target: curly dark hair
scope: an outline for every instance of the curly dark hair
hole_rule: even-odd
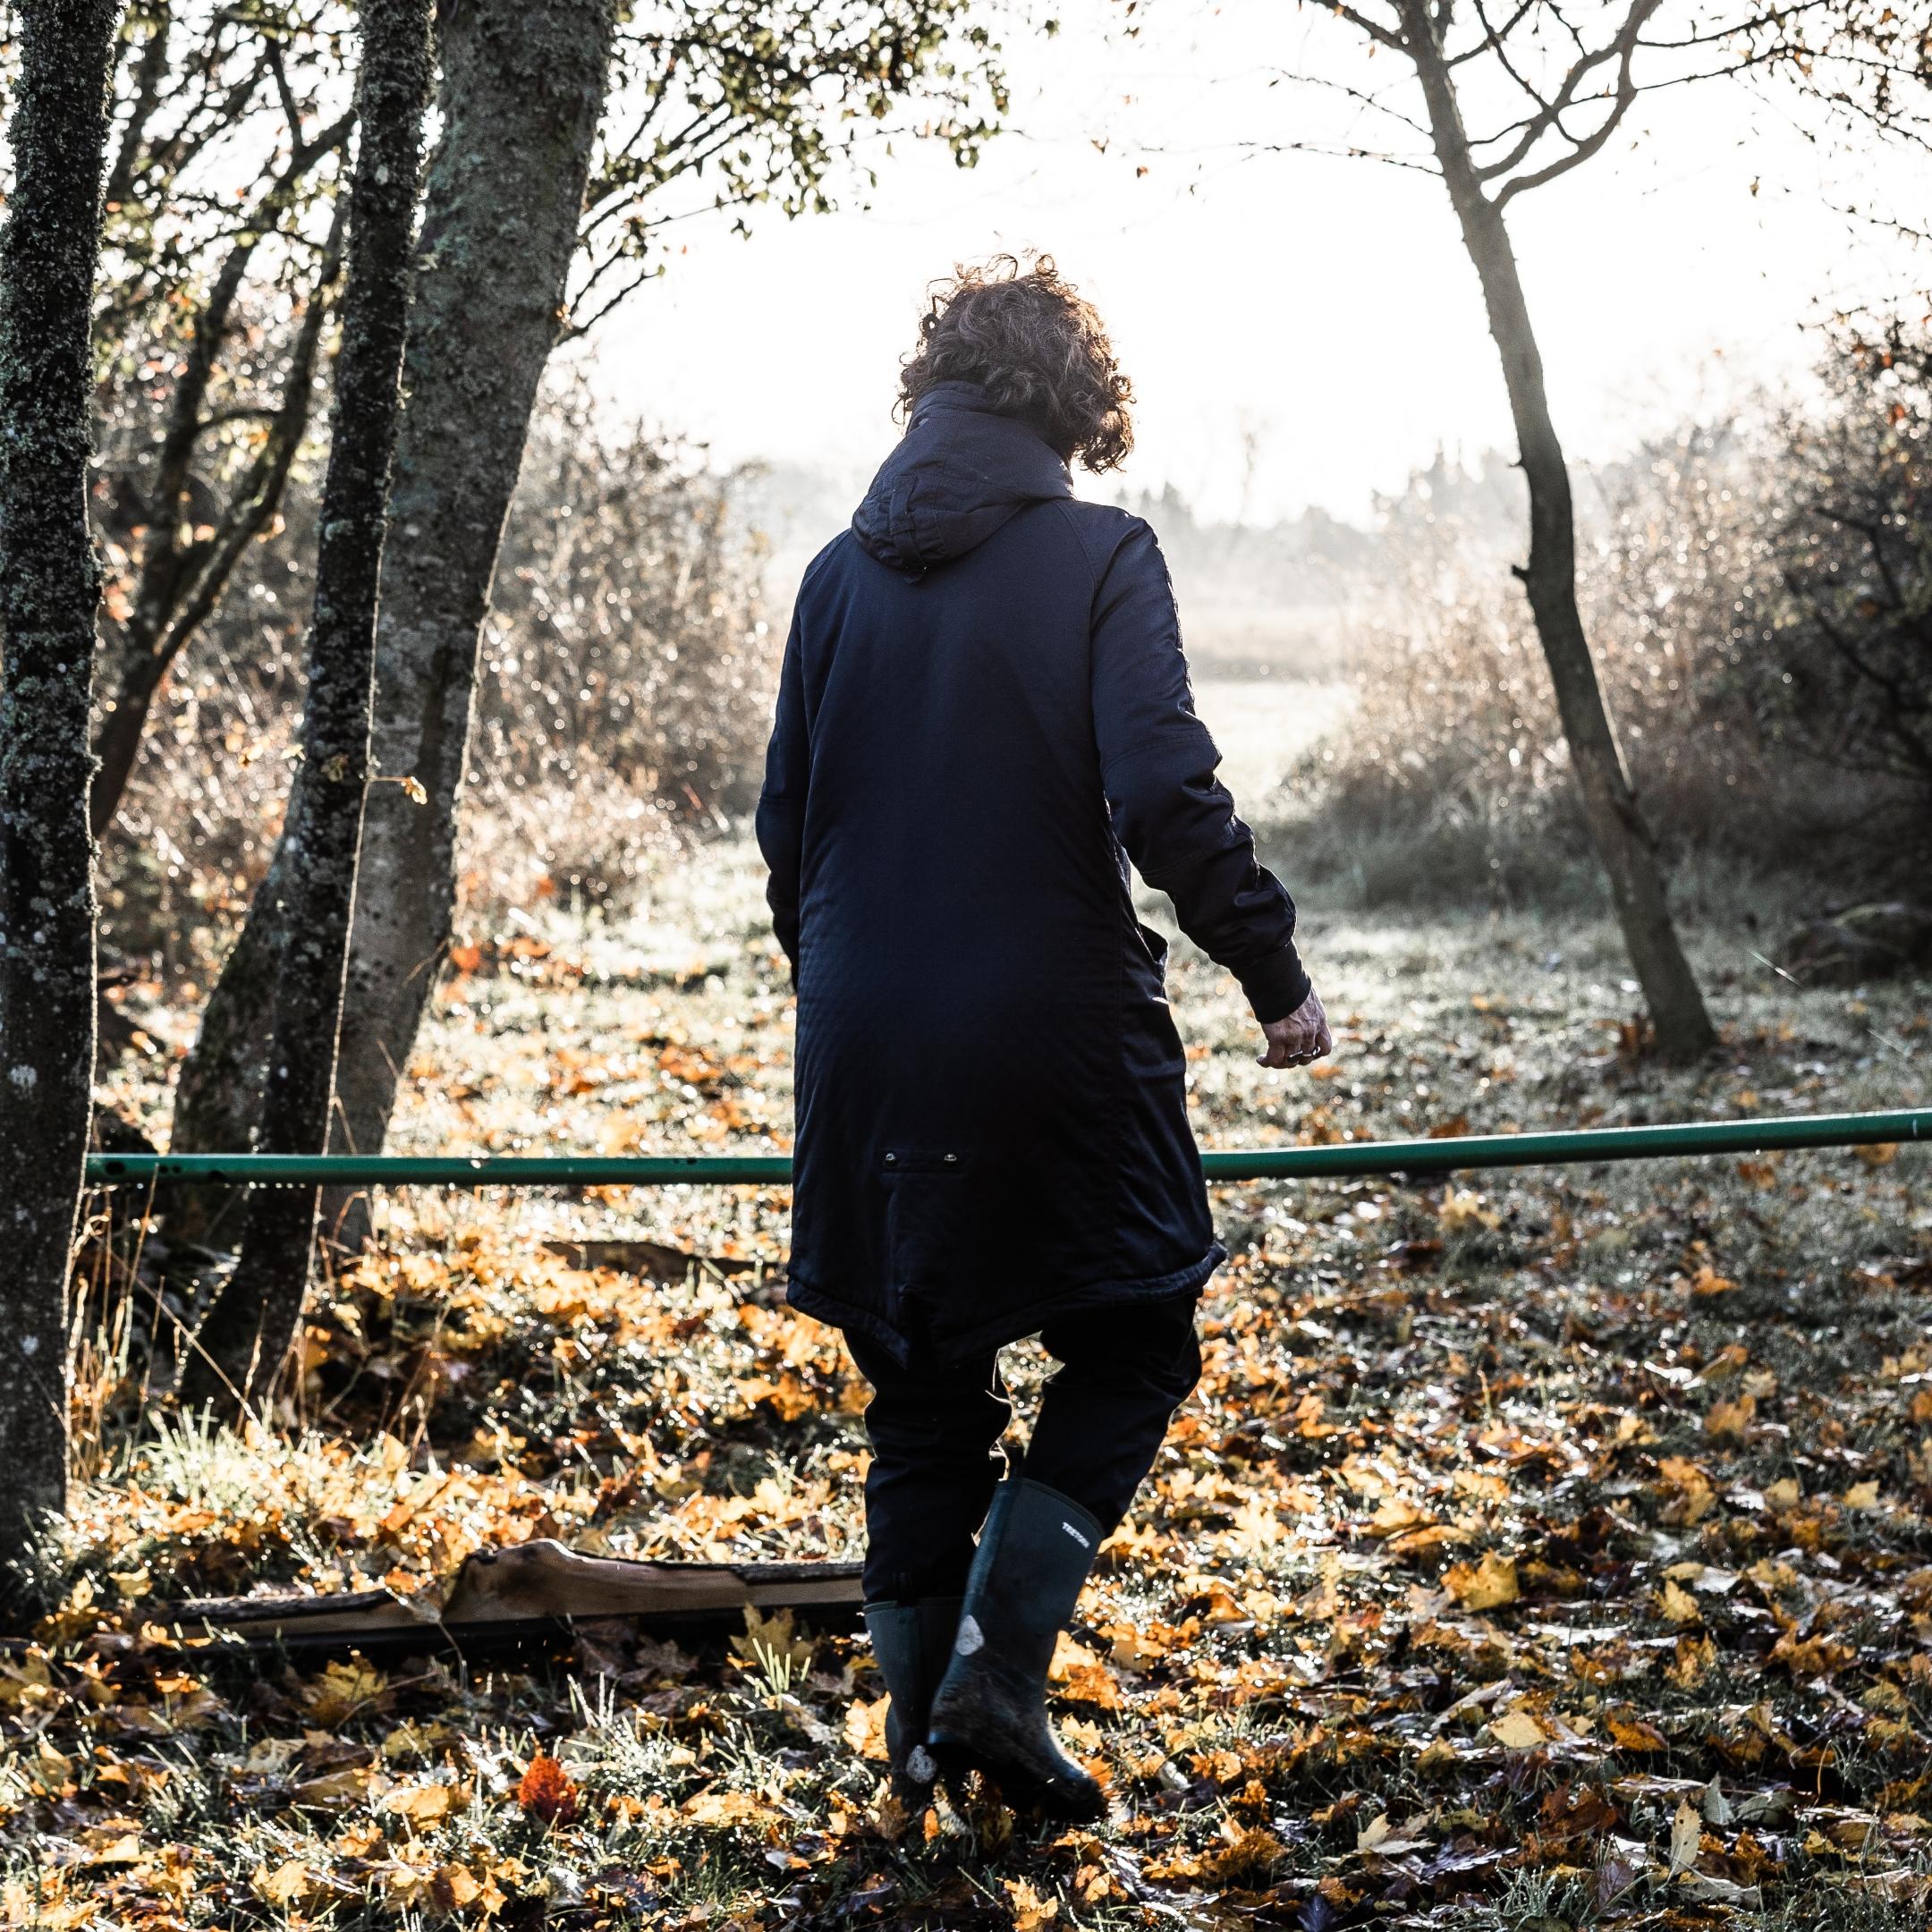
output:
[[[897,414],[909,418],[919,397],[935,384],[965,380],[984,388],[996,409],[1028,422],[1063,457],[1097,473],[1119,466],[1132,449],[1131,383],[1120,368],[1097,309],[1059,275],[1051,256],[1036,256],[1029,266],[1007,253],[980,265],[956,267],[953,280],[935,287],[919,326],[919,344],[902,366]]]

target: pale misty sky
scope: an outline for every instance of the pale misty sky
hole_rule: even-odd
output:
[[[925,284],[954,261],[1004,249],[1045,248],[1100,306],[1139,392],[1139,448],[1119,481],[1131,489],[1175,483],[1208,513],[1264,522],[1313,503],[1353,518],[1443,444],[1470,454],[1513,444],[1496,358],[1445,192],[1435,176],[1349,157],[1243,153],[1243,141],[1395,140],[1326,91],[1267,79],[1282,68],[1386,86],[1402,72],[1386,52],[1367,64],[1353,33],[1322,9],[1239,0],[1215,9],[1157,0],[1140,41],[1105,43],[1091,24],[1120,12],[1074,0],[1060,37],[1007,36],[1015,134],[996,139],[970,173],[924,143],[883,157],[871,206],[794,222],[763,217],[749,242],[708,215],[682,228],[671,275],[640,292],[584,347],[594,383],[623,413],[708,440],[721,462],[763,456],[860,479],[890,446],[896,362],[911,340]],[[1558,424],[1575,456],[1607,453],[1684,410],[1714,405],[1757,377],[1799,374],[1816,346],[1801,330],[1826,305],[1901,300],[1932,283],[1927,253],[1840,210],[1849,205],[1911,216],[1932,205],[1932,172],[1923,157],[1889,149],[1854,155],[1804,138],[1786,102],[1721,80],[1640,101],[1614,146],[1567,178],[1512,204],[1512,227],[1544,346]]]

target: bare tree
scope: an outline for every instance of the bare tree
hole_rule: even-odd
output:
[[[380,1145],[400,1063],[411,1044],[453,917],[456,801],[467,749],[477,642],[538,383],[558,334],[616,29],[613,0],[571,0],[539,13],[510,0],[479,0],[445,14],[439,28],[441,131],[426,186],[422,257],[411,317],[394,511],[409,540],[386,553],[377,647],[377,769],[407,782],[376,786],[365,818],[363,868],[339,1067],[339,1137],[354,1147],[367,1132]],[[285,851],[279,849],[217,983],[176,1096],[175,1145],[219,1148],[244,1145],[257,1116],[264,1024],[273,998]],[[182,1206],[204,1227],[214,1203],[199,1199]]]
[[[308,657],[308,687],[301,741],[303,775],[286,835],[282,934],[261,1138],[265,1151],[318,1152],[326,1145],[370,752],[377,607],[401,402],[401,380],[421,170],[422,131],[434,69],[429,33],[433,0],[388,0],[362,13],[360,125],[350,217],[348,275]],[[260,1396],[275,1379],[299,1323],[312,1262],[318,1200],[315,1190],[253,1190],[240,1258],[203,1324],[182,1385],[185,1400],[230,1402]]]
[[[91,817],[97,836],[113,827],[155,699],[182,653],[217,611],[252,542],[273,526],[309,427],[331,293],[339,271],[341,224],[335,185],[355,119],[342,93],[337,50],[345,19],[337,0],[270,0],[245,10],[198,0],[138,0],[125,25],[114,86],[113,155],[106,194],[103,287],[94,322],[103,458],[97,493],[110,566]],[[238,189],[226,185],[238,163],[255,178]]]
[[[444,135],[429,179],[428,225],[436,250],[413,318],[395,514],[411,537],[387,561],[378,661],[380,770],[414,783],[384,784],[370,800],[367,859],[372,888],[358,904],[335,1139],[340,1148],[379,1147],[454,918],[458,802],[468,752],[479,642],[504,526],[542,375],[558,335],[617,23],[612,0],[559,0],[538,16],[514,0],[478,0],[446,21],[442,32]]]
[[[138,754],[152,701],[179,655],[216,609],[248,547],[274,520],[309,421],[318,361],[340,258],[340,211],[325,242],[312,285],[301,297],[301,320],[284,368],[279,394],[271,402],[208,408],[208,392],[261,230],[252,227],[237,238],[194,324],[191,344],[175,383],[156,457],[153,480],[140,506],[139,562],[118,645],[119,672],[101,722],[91,801],[92,828],[104,836],[115,818]],[[242,419],[259,423],[261,434],[218,505],[209,505],[195,460],[212,432]],[[345,142],[352,124],[346,117],[297,153],[304,166]]]
[[[10,129],[16,168],[0,256],[0,1166],[5,1177],[6,1375],[0,1377],[0,1538],[13,1549],[66,1499],[66,1282],[89,1125],[95,1036],[95,908],[87,813],[89,705],[100,576],[88,520],[89,330],[106,141],[106,80],[119,0],[21,0],[21,69]]]
[[[1454,73],[1428,0],[1399,0],[1401,47],[1416,64],[1436,158],[1481,285],[1490,328],[1500,355],[1530,502],[1530,557],[1518,572],[1531,606],[1594,841],[1661,1048],[1674,1058],[1693,1058],[1715,1046],[1716,1034],[1671,918],[1655,835],[1644,816],[1612,727],[1577,602],[1574,516],[1567,464],[1550,412],[1540,352],[1503,213],[1513,194],[1558,176],[1601,148],[1632,98],[1631,72],[1637,38],[1658,0],[1633,0],[1609,47],[1578,51],[1552,97],[1493,160],[1479,161],[1463,123]],[[1577,94],[1606,70],[1614,74],[1613,100],[1585,135],[1571,136],[1563,116]],[[1568,141],[1567,151],[1549,161],[1533,163],[1546,131]],[[1485,43],[1503,50],[1501,37],[1485,35]]]
[[[1669,0],[1338,0],[1333,13],[1405,64],[1420,94],[1419,114],[1352,85],[1342,91],[1421,138],[1427,155],[1379,156],[1431,167],[1441,176],[1479,281],[1504,376],[1530,497],[1530,555],[1517,572],[1531,606],[1589,829],[1661,1048],[1674,1058],[1692,1058],[1710,1049],[1716,1036],[1671,917],[1657,844],[1618,745],[1577,602],[1574,514],[1566,459],[1550,411],[1542,355],[1511,239],[1506,212],[1517,197],[1556,182],[1603,152],[1643,94],[1725,73],[1797,74],[1835,109],[1919,133],[1924,125],[1903,110],[1897,89],[1927,58],[1924,42],[1883,0],[1796,0],[1715,18]],[[1471,99],[1487,113],[1479,128],[1468,120]]]

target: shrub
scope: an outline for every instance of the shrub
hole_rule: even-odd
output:
[[[465,826],[465,894],[474,905],[524,904],[540,889],[605,897],[621,890],[645,846],[725,824],[755,799],[778,646],[762,615],[758,540],[733,513],[734,476],[714,473],[699,450],[598,424],[580,386],[555,389],[537,421],[509,521],[485,632]],[[119,825],[105,843],[103,936],[122,958],[145,953],[168,975],[209,967],[265,869],[281,819],[301,699],[301,651],[310,603],[318,472],[308,464],[292,480],[281,526],[250,552],[228,597],[158,695]]]
[[[540,423],[528,453],[497,573],[479,691],[477,763],[512,774],[521,786],[606,772],[682,820],[720,825],[749,809],[756,800],[779,648],[761,609],[763,542],[733,517],[735,477],[706,469],[701,452],[631,430],[614,433],[597,423],[580,391]]]
[[[1784,498],[1769,535],[1780,589],[1750,688],[1755,712],[1768,742],[1797,761],[1858,779],[1858,812],[1841,831],[1887,884],[1923,879],[1932,863],[1932,327],[1888,319],[1875,327],[1842,329],[1820,370],[1829,406],[1810,413],[1789,411],[1781,425]]]
[[[1579,592],[1607,701],[1646,810],[1674,859],[1707,854],[1755,870],[1831,878],[1838,894],[1923,873],[1932,784],[1932,645],[1928,645],[1932,540],[1925,509],[1928,345],[1911,356],[1895,330],[1882,346],[1834,347],[1821,400],[1805,406],[1766,400],[1715,426],[1687,426],[1616,465],[1579,473]],[[1504,475],[1441,464],[1380,508],[1393,589],[1359,642],[1350,673],[1358,700],[1344,729],[1315,748],[1289,777],[1299,868],[1352,881],[1362,900],[1552,901],[1601,893],[1528,602],[1508,575],[1495,538]]]

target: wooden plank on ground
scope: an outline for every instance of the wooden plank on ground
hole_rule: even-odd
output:
[[[438,1606],[407,1600],[386,1591],[195,1599],[156,1607],[143,1619],[194,1636],[236,1639],[251,1648],[301,1649],[489,1648],[563,1632],[580,1622],[621,1620],[656,1636],[741,1629],[748,1606],[766,1614],[789,1608],[826,1627],[855,1623],[863,1606],[859,1563],[830,1562],[716,1563],[628,1560],[577,1554],[555,1540],[541,1539],[470,1556]]]

